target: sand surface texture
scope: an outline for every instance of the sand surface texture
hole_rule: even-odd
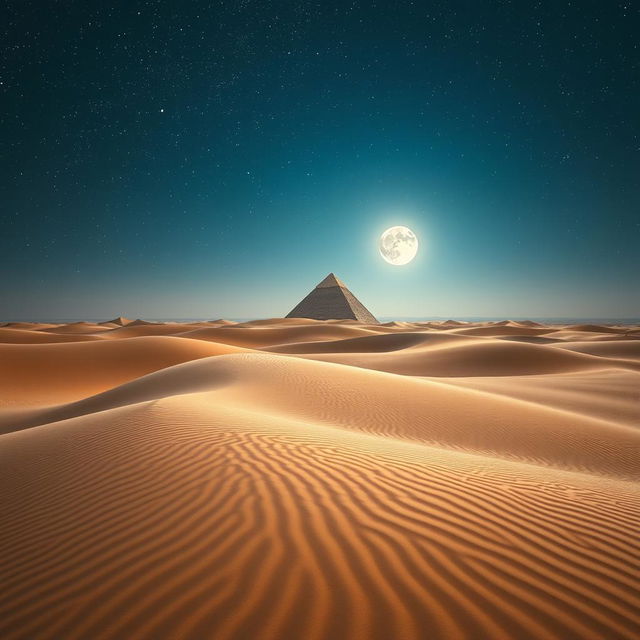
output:
[[[640,637],[640,328],[625,326],[546,326],[533,322],[470,323],[450,322],[365,324],[282,318],[249,322],[150,323],[119,317],[103,323],[10,323],[0,326],[0,635],[1,639],[339,640],[634,639]]]

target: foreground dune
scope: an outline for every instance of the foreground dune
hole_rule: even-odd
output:
[[[445,639],[636,638],[640,629],[640,504],[639,353],[629,331],[611,332],[571,328],[571,341],[526,342],[559,328],[511,323],[485,325],[489,331],[468,333],[462,323],[394,323],[384,327],[290,319],[245,323],[135,324],[124,319],[89,332],[81,324],[77,342],[53,342],[77,334],[37,326],[4,329],[52,335],[50,343],[0,343],[0,490],[3,507],[0,513],[0,638],[175,639]],[[610,335],[612,341],[594,342],[593,335]]]
[[[248,354],[209,358],[171,367],[81,401],[52,408],[24,411],[21,418],[13,417],[15,428],[23,428],[170,396],[209,391],[210,402],[216,405],[230,405],[258,415],[290,416],[314,424],[324,424],[386,437],[415,440],[432,445],[579,471],[587,471],[622,478],[640,478],[635,451],[640,450],[640,430],[532,404],[519,403],[507,398],[420,379],[412,379],[348,367],[264,354]]]

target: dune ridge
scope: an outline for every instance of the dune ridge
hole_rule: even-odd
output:
[[[415,440],[439,446],[576,470],[640,479],[633,450],[640,451],[640,431],[593,418],[494,395],[489,396],[475,389],[459,389],[430,380],[416,379],[337,365],[262,354],[239,354],[201,359],[169,367],[75,403],[24,413],[22,420],[12,417],[13,426],[23,428],[170,396],[209,391],[210,402],[216,406],[231,404],[264,416],[291,416],[314,423],[321,423],[388,437]]]
[[[68,400],[88,396],[148,373],[182,362],[215,355],[238,352],[240,348],[228,345],[162,336],[144,336],[116,342],[94,341],[86,342],[35,344],[0,344],[0,406],[47,404],[63,399]]]

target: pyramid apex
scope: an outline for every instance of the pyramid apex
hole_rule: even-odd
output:
[[[346,288],[346,286],[332,271],[318,284],[316,288],[335,287],[335,286],[340,287]]]

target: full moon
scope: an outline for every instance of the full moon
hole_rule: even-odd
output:
[[[382,257],[390,264],[399,266],[407,264],[414,259],[418,249],[418,240],[414,232],[410,229],[404,226],[395,226],[388,229],[381,235],[379,243],[379,250]]]

